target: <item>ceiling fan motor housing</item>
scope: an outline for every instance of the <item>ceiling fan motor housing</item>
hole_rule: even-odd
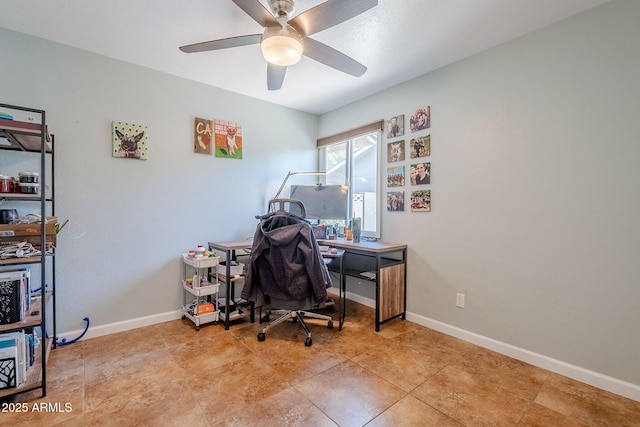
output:
[[[276,17],[282,17],[291,18],[294,12],[295,6],[293,0],[269,0],[269,5],[272,11]]]

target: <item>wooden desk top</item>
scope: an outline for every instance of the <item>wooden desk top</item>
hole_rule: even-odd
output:
[[[330,251],[321,251],[320,253],[323,258],[338,258],[343,256],[345,251],[346,250],[340,249],[339,249],[334,253],[329,250]]]
[[[251,248],[253,244],[253,238],[248,238],[242,239],[232,241],[218,242],[208,242],[208,246],[221,250],[235,250],[240,249]]]
[[[399,244],[391,244],[380,242],[363,241],[356,243],[342,239],[337,239],[335,240],[322,240],[321,244],[338,248],[358,250],[376,253],[398,251],[407,249],[407,245]]]
[[[337,239],[335,240],[323,240],[318,242],[320,244],[347,250],[350,249],[376,253],[398,251],[407,249],[407,245],[399,244],[390,244],[382,242],[376,242],[364,241],[356,243],[342,239]],[[233,250],[251,248],[254,240],[250,238],[231,241],[217,242],[208,242],[209,246],[221,250]],[[324,256],[329,254],[323,253]]]

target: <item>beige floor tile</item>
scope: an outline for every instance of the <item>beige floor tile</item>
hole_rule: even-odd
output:
[[[482,377],[496,386],[506,389],[524,399],[528,400],[532,400],[536,397],[550,372],[501,354],[482,348],[476,347],[451,363],[453,367]]]
[[[387,344],[373,348],[350,359],[366,369],[407,392],[409,392],[422,383],[429,377],[445,367],[445,363],[431,357],[428,352],[420,351],[409,345],[391,339]]]
[[[640,402],[632,401],[602,390],[556,374],[551,374],[543,386],[539,394],[535,399],[536,403],[591,426],[611,425],[630,426],[640,426]]]
[[[263,362],[258,356],[244,358],[217,367],[190,371],[188,375],[188,383],[196,401],[204,411],[207,419],[212,425],[218,424],[242,410],[247,409],[257,404],[261,401],[291,386],[285,373],[279,372]]]
[[[587,425],[560,413],[540,405],[533,402],[525,412],[522,418],[518,424],[518,427],[544,427],[551,426],[574,427],[586,427]]]
[[[365,425],[368,427],[395,427],[399,426],[408,427],[422,427],[426,426],[449,427],[462,427],[463,425],[459,423],[428,405],[410,395],[407,395],[388,409]]]
[[[496,385],[481,376],[452,367],[447,366],[415,389],[410,394],[419,399],[462,424],[467,425],[513,426],[519,421],[529,404],[527,400],[521,399],[511,392]]]
[[[267,398],[252,406],[226,418],[220,422],[213,424],[221,427],[248,426],[275,427],[295,426],[316,427],[336,427],[335,423],[304,396],[293,388],[287,388]]]
[[[308,347],[304,346],[305,335],[301,333],[300,326],[292,322],[285,322],[269,330],[265,341],[260,342],[257,338],[257,332],[263,329],[245,328],[239,335],[239,339],[256,355],[266,364],[285,375],[289,383],[294,384],[311,377],[345,360],[345,358],[330,350],[330,346],[324,343],[322,339],[315,338],[312,345]]]
[[[419,352],[426,353],[431,357],[444,363],[448,364],[459,358],[471,350],[479,347],[462,340],[422,326],[418,326],[405,333],[404,333],[393,339]]]
[[[385,410],[400,399],[405,396],[406,392],[350,361],[346,361],[296,385],[295,388],[305,396],[340,426],[361,426]]]

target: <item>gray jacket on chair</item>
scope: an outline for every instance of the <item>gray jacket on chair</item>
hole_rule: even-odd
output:
[[[265,295],[281,300],[299,300],[312,296],[317,303],[325,302],[327,295],[326,289],[332,286],[330,277],[311,227],[307,221],[293,214],[282,212],[273,212],[262,217],[254,236],[250,262],[246,272],[245,283],[241,296],[248,300],[253,299],[259,290]]]

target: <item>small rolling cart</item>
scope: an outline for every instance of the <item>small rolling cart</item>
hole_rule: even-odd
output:
[[[182,282],[184,292],[183,319],[189,318],[195,325],[197,332],[202,324],[217,323],[220,315],[218,294],[220,285],[216,278],[215,274],[209,276],[209,269],[216,268],[219,262],[219,257],[215,256],[198,259],[190,257],[188,254],[183,254],[184,274]]]

